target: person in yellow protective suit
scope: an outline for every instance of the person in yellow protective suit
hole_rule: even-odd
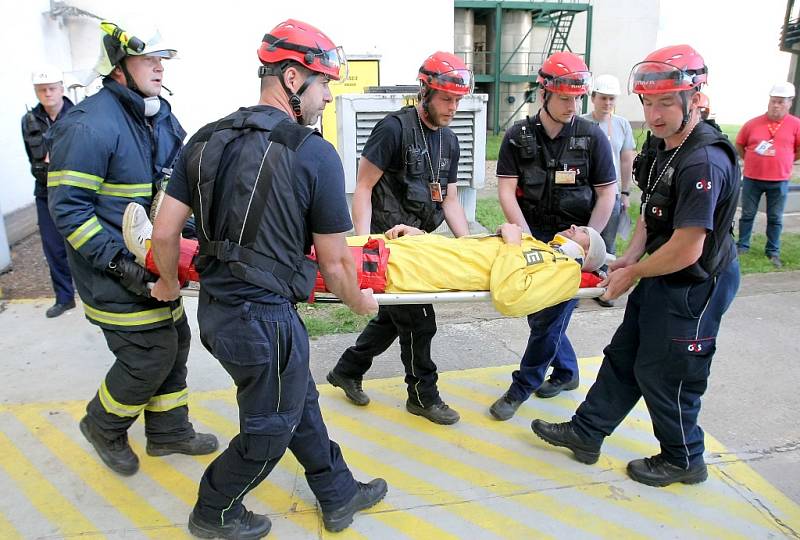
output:
[[[606,249],[601,236],[591,228],[574,226],[558,234],[548,244],[537,240],[513,224],[505,223],[499,230],[500,235],[453,238],[427,233],[410,226],[399,225],[387,231],[386,245],[390,252],[386,275],[386,292],[396,293],[460,291],[491,291],[493,305],[501,314],[509,316],[522,316],[562,302],[574,296],[580,284],[581,270],[594,271],[604,263]],[[349,246],[362,246],[370,236],[354,236],[347,239]]]
[[[397,225],[385,233],[385,242],[389,252],[386,274],[386,293],[444,292],[449,291],[491,291],[494,307],[503,315],[520,317],[573,298],[581,282],[581,271],[593,272],[605,263],[606,248],[602,238],[593,228],[574,226],[557,234],[549,243],[544,243],[523,232],[517,225],[506,223],[500,227],[498,235],[477,236],[454,238],[426,233],[420,229],[406,225]],[[139,204],[131,203],[126,211],[123,223],[123,235],[127,248],[141,265],[145,265],[152,230],[145,210]],[[369,235],[347,237],[348,246],[361,247],[369,240]],[[157,269],[150,260],[146,262],[147,269],[157,275]],[[197,275],[193,268],[184,268],[183,276]],[[181,266],[190,266],[190,259],[182,260]],[[197,244],[194,240],[183,239],[186,244]]]

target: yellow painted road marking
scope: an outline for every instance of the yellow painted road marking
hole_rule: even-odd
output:
[[[334,425],[341,426],[349,431],[358,431],[361,437],[385,447],[402,453],[432,467],[444,470],[449,474],[494,493],[505,496],[525,494],[525,504],[540,512],[544,513],[572,528],[580,529],[589,534],[595,534],[609,538],[646,538],[627,528],[605,520],[600,516],[585,512],[579,508],[566,506],[552,498],[546,492],[532,491],[530,486],[505,481],[491,473],[480,470],[453,457],[447,456],[411,442],[404,438],[371,425],[368,430],[357,420],[343,414],[333,413],[329,407],[326,411],[326,416]],[[420,429],[420,424],[405,411],[401,412],[372,400],[369,406],[371,415],[378,416],[388,421],[388,425],[396,424],[413,429]],[[461,433],[452,431],[445,428],[439,428],[436,433],[430,432],[426,433],[465,449],[489,457],[491,455],[471,446],[470,438]]]
[[[83,533],[98,534],[96,527],[39,472],[34,464],[30,462],[20,450],[12,443],[10,439],[0,432],[0,465],[19,487],[30,502],[48,521],[57,526],[60,533],[65,536],[77,535]],[[0,538],[5,538],[4,534]]]
[[[701,508],[715,508],[721,511],[722,515],[728,514],[758,526],[775,526],[774,521],[761,514],[750,504],[733,492],[729,497],[710,489],[699,489],[687,490],[678,483],[662,489],[666,492],[674,492],[684,498],[694,500]],[[651,445],[623,436],[625,430],[621,429],[604,442],[604,447],[613,446],[638,455],[648,456],[659,452],[655,443]],[[478,391],[473,388],[467,389],[459,385],[443,381],[438,385],[446,394],[453,395],[480,405],[487,410],[496,398]],[[498,422],[482,415],[470,412],[463,415],[482,420],[482,427],[487,427],[504,436],[512,436],[520,431],[518,426],[504,422]],[[640,506],[644,508],[654,507],[660,520],[667,515],[673,515],[673,523],[685,522],[690,525],[691,519],[684,513],[677,517],[665,507],[660,508],[651,501],[643,501]],[[627,463],[606,453],[602,455],[623,477],[627,477],[626,471]],[[551,414],[541,410],[535,411],[528,410],[546,421],[555,422],[564,421],[566,417],[555,417]],[[546,446],[548,445],[532,435],[534,443]],[[558,452],[569,453],[568,449],[558,448]],[[649,515],[647,519],[655,519],[654,515]],[[710,473],[716,474],[712,466]],[[629,423],[625,423],[625,428],[630,427]]]
[[[24,538],[11,523],[1,511],[0,514],[0,538],[10,540],[21,540]]]
[[[86,450],[74,442],[42,417],[41,409],[32,407],[20,407],[13,412],[16,418],[30,430],[43,443],[45,447],[86,484],[123,514],[146,536],[154,538],[164,538],[164,528],[170,528],[170,538],[189,538],[188,533],[175,529],[169,519],[149,504],[146,498],[136,492],[106,468],[93,449]]]

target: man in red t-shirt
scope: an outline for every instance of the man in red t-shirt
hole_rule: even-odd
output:
[[[736,138],[737,151],[744,161],[744,175],[741,198],[742,213],[740,218],[738,248],[740,254],[749,251],[753,223],[762,193],[766,195],[767,217],[767,240],[765,253],[775,267],[780,269],[780,239],[784,210],[793,163],[800,158],[800,118],[789,114],[796,89],[792,83],[784,82],[772,87],[767,113],[752,119],[743,126]]]

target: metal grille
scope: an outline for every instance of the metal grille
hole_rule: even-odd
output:
[[[460,156],[457,175],[459,183],[464,183],[468,184],[473,176],[474,169],[475,139],[475,113],[471,111],[457,111],[449,127],[453,130],[459,140]],[[392,111],[371,112],[356,112],[356,152],[359,159],[368,138],[377,123]]]

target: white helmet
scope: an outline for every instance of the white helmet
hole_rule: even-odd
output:
[[[620,84],[618,79],[614,76],[609,74],[604,74],[596,76],[594,81],[595,83],[592,89],[593,92],[609,95],[617,96],[621,94]]]
[[[31,77],[32,84],[36,85],[39,84],[48,84],[60,82],[63,82],[63,72],[57,67],[49,64],[40,66],[32,72]]]
[[[788,82],[781,82],[774,85],[770,91],[770,97],[795,98],[795,87],[792,83]]]
[[[100,27],[103,32],[100,57],[95,68],[96,72],[102,76],[108,75],[119,62],[127,56],[156,56],[167,59],[174,58],[177,54],[177,50],[165,43],[158,29],[152,26],[142,25],[135,28],[137,33],[132,33],[109,21],[100,22]]]

